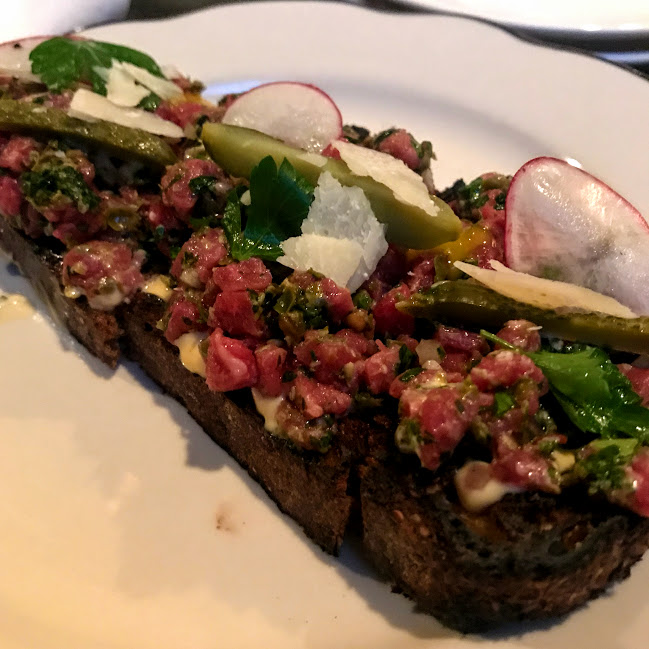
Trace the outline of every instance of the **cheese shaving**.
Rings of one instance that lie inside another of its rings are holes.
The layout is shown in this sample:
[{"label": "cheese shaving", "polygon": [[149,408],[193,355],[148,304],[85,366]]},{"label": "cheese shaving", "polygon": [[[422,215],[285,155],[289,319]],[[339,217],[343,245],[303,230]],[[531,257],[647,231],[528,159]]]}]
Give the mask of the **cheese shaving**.
[{"label": "cheese shaving", "polygon": [[357,187],[344,187],[328,172],[323,172],[314,191],[314,199],[308,214],[301,227],[302,235],[286,241],[282,246],[287,256],[279,258],[279,262],[297,270],[312,269],[324,274],[353,292],[369,277],[388,248],[385,236],[385,226],[378,222],[363,191]]},{"label": "cheese shaving", "polygon": [[544,309],[551,309],[559,311],[574,311],[597,312],[623,318],[631,318],[638,317],[635,313],[612,298],[579,286],[563,282],[541,278],[512,270],[497,261],[491,260],[492,270],[481,268],[462,262],[455,262],[455,267],[484,285],[500,294],[523,303]]},{"label": "cheese shaving", "polygon": [[184,134],[183,130],[175,124],[156,115],[140,109],[118,106],[104,97],[88,90],[83,88],[76,91],[70,103],[69,115],[87,121],[104,120],[132,128],[137,128],[158,135],[174,138],[181,138]]},{"label": "cheese shaving", "polygon": [[367,176],[384,185],[392,191],[396,199],[402,203],[420,208],[431,216],[438,216],[439,208],[431,199],[428,190],[421,177],[401,161],[388,154],[349,143],[345,141],[338,140],[331,143],[332,147],[336,149],[353,174],[363,177]]}]

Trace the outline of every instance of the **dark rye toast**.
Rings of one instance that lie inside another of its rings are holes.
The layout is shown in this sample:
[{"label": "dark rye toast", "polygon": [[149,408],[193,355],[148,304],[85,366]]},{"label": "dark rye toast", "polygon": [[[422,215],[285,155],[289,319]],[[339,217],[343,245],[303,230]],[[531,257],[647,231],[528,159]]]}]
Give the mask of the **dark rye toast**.
[{"label": "dark rye toast", "polygon": [[459,504],[453,482],[454,467],[447,467],[434,476],[404,470],[394,465],[370,461],[362,474],[360,489],[364,547],[376,567],[401,591],[413,600],[419,610],[432,614],[449,627],[465,632],[480,632],[514,621],[561,616],[600,594],[610,585],[627,577],[631,566],[639,560],[649,545],[649,520],[603,501],[596,501],[568,490],[559,497],[536,492],[510,494],[481,513],[469,513]]},{"label": "dark rye toast", "polygon": [[227,395],[210,391],[202,378],[187,371],[180,362],[177,351],[155,326],[164,308],[158,298],[142,293],[112,315],[91,310],[83,300],[71,300],[62,295],[56,258],[0,219],[0,241],[35,286],[46,295],[55,315],[89,350],[113,367],[120,348],[166,391],[186,406],[196,421],[260,483],[281,510],[302,526],[306,534],[328,553],[337,553],[353,512],[359,509],[363,528],[363,544],[371,560],[392,584],[413,600],[417,608],[432,614],[446,625],[464,632],[484,631],[510,621],[558,616],[569,612],[628,575],[630,568],[649,546],[649,520],[609,504],[567,492],[559,498],[538,493],[510,494],[481,514],[470,514],[460,507],[453,486],[451,465],[437,474],[412,470],[410,458],[388,459],[398,454],[392,447],[392,423],[387,416],[370,419],[348,418],[343,422],[336,445],[325,455],[297,451],[286,442],[266,432],[249,396],[241,392]]}]

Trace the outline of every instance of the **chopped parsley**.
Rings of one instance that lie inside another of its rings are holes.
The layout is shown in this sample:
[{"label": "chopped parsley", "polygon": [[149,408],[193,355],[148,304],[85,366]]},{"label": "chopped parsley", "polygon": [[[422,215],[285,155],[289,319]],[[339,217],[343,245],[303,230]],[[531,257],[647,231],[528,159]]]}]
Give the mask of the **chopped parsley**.
[{"label": "chopped parsley", "polygon": [[419,367],[415,367],[410,369],[409,369],[404,372],[399,376],[399,380],[406,383],[410,381],[422,372],[423,372],[423,368]]},{"label": "chopped parsley", "polygon": [[396,374],[401,374],[407,370],[413,367],[413,366],[417,360],[417,355],[413,352],[404,344],[402,344],[399,350],[399,360],[397,365],[395,369]]},{"label": "chopped parsley", "polygon": [[625,487],[627,480],[625,469],[632,459],[638,449],[638,441],[631,439],[596,440],[586,447],[587,451],[594,451],[579,461],[575,470],[589,481],[589,491],[593,493],[598,491],[607,492]]},{"label": "chopped parsley", "polygon": [[496,392],[494,395],[493,414],[497,419],[501,417],[516,406],[516,402],[510,394],[506,392]]},{"label": "chopped parsley", "polygon": [[62,203],[72,202],[80,212],[84,213],[97,207],[100,202],[99,196],[91,190],[84,180],[82,174],[70,165],[62,165],[53,167],[47,167],[38,171],[29,171],[22,174],[20,178],[21,188],[27,200],[38,208],[57,206]]}]

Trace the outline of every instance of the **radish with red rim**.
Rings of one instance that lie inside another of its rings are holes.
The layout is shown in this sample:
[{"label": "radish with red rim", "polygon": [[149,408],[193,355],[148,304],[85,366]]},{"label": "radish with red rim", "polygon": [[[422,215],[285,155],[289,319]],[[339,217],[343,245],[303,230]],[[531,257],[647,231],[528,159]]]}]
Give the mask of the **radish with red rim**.
[{"label": "radish with red rim", "polygon": [[514,176],[506,199],[506,220],[505,253],[507,265],[514,270],[583,286],[612,297],[639,314],[649,314],[649,225],[637,209],[602,181],[562,160],[549,157],[538,157],[524,164]]},{"label": "radish with red rim", "polygon": [[281,140],[293,146],[310,152],[321,153],[332,141],[342,137],[342,116],[334,101],[322,90],[313,85],[295,82],[274,82],[259,86],[241,95],[228,107],[223,117],[223,123],[253,129]]}]

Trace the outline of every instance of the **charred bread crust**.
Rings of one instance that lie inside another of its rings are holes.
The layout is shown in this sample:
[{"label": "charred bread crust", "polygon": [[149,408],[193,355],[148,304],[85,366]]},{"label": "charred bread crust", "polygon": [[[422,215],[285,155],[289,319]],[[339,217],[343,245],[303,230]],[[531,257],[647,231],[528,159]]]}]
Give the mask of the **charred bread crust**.
[{"label": "charred bread crust", "polygon": [[210,437],[234,457],[267,492],[282,511],[292,517],[304,530],[307,535],[326,551],[336,554],[341,544],[352,506],[352,497],[347,492],[350,473],[350,457],[345,458],[340,447],[333,448],[326,454],[304,453],[291,447],[288,442],[264,431],[262,420],[247,394],[239,393],[224,394],[211,391],[203,378],[189,372],[180,363],[177,349],[166,341],[156,325],[164,310],[156,297],[140,293],[123,315],[123,324],[126,334],[126,354],[143,368],[145,372],[167,392],[182,403]]},{"label": "charred bread crust", "polygon": [[649,545],[649,520],[603,502],[595,502],[582,493],[568,492],[559,497],[538,493],[510,494],[481,514],[469,514],[458,504],[452,484],[452,469],[447,469],[424,482],[392,465],[371,462],[363,471],[360,486],[364,546],[375,565],[400,590],[415,601],[418,609],[432,614],[449,627],[465,632],[481,632],[512,621],[553,617],[565,614],[600,594],[610,585],[628,576],[631,566],[640,559]]},{"label": "charred bread crust", "polygon": [[120,355],[120,339],[123,332],[114,314],[91,309],[85,301],[67,299],[63,294],[59,280],[62,257],[26,237],[8,223],[7,219],[0,217],[0,245],[12,255],[13,259],[49,307],[51,314],[82,344],[93,354],[110,367],[115,369]]}]

